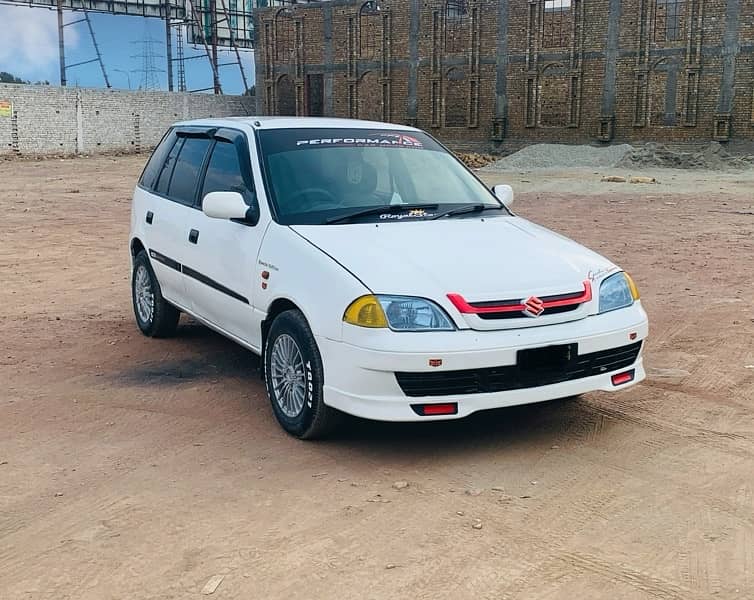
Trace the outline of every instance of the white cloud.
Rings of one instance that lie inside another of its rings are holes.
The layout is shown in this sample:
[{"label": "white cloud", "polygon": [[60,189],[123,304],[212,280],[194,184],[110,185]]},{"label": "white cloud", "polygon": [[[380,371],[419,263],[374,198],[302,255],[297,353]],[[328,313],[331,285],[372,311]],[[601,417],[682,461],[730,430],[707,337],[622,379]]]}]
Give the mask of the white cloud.
[{"label": "white cloud", "polygon": [[[58,51],[57,16],[55,11],[42,8],[32,8],[25,6],[0,5],[0,23],[2,23],[2,35],[0,35],[0,70],[9,72],[24,79],[34,80],[43,79],[57,80]],[[66,49],[73,49],[78,43],[79,37],[75,27],[66,27],[64,32],[65,36]],[[72,19],[68,11],[65,15],[66,22]]]}]

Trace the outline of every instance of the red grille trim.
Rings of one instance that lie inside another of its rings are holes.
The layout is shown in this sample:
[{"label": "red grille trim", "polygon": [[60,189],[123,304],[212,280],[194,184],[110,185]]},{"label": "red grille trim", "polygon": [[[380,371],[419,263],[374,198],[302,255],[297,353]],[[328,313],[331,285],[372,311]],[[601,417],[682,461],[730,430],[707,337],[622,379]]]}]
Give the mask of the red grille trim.
[{"label": "red grille trim", "polygon": [[[483,306],[475,306],[466,301],[460,294],[450,293],[446,295],[453,305],[463,314],[480,314],[489,313],[522,312],[526,310],[526,305],[515,300],[516,304],[512,304],[510,300],[506,301],[501,301],[499,305],[485,302]],[[541,298],[543,309],[582,304],[592,300],[592,286],[589,280],[583,281],[583,292],[577,295],[565,298],[548,300],[547,297]]]}]

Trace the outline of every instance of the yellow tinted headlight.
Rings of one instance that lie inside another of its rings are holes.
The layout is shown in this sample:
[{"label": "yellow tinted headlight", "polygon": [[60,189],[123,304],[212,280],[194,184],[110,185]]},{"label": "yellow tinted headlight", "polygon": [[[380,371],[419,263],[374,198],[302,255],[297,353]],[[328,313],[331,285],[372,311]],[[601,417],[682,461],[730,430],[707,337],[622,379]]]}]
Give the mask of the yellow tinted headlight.
[{"label": "yellow tinted headlight", "polygon": [[387,328],[388,324],[384,312],[380,303],[376,297],[372,295],[367,295],[359,298],[352,302],[346,310],[343,317],[344,322],[363,327],[374,328]]},{"label": "yellow tinted headlight", "polygon": [[639,300],[640,296],[639,290],[634,281],[628,273],[624,272],[624,275],[628,283],[631,294],[634,300]]}]

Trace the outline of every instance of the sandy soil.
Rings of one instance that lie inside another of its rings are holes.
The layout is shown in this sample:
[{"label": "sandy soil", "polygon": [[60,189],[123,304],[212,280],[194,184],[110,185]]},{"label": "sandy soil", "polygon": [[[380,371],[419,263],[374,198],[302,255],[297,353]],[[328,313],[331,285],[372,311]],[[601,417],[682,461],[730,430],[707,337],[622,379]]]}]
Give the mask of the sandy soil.
[{"label": "sandy soil", "polygon": [[0,162],[0,336],[0,599],[199,598],[210,577],[223,576],[212,598],[324,598],[749,599],[754,597],[754,208],[751,175],[660,172],[660,185],[603,184],[593,172],[532,173],[486,176],[489,181],[510,181],[518,190],[517,211],[609,255],[630,270],[641,287],[652,328],[647,354],[649,381],[628,391],[481,414],[466,421],[427,426],[352,422],[339,437],[323,443],[302,443],[285,436],[274,422],[253,355],[199,326],[186,321],[176,339],[157,341],[141,337],[132,320],[129,298],[127,237],[130,190],[145,157]]}]

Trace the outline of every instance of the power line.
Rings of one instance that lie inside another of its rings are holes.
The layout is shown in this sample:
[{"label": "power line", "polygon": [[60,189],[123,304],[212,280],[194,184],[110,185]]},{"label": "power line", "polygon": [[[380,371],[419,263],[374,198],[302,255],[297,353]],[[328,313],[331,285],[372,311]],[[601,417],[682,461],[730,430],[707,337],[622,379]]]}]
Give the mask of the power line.
[{"label": "power line", "polygon": [[165,71],[156,67],[156,58],[163,53],[155,49],[163,44],[159,41],[154,39],[146,32],[143,40],[131,43],[141,45],[141,53],[130,57],[141,60],[142,66],[139,71],[140,75],[139,89],[147,91],[160,89],[159,77],[158,74]]}]

